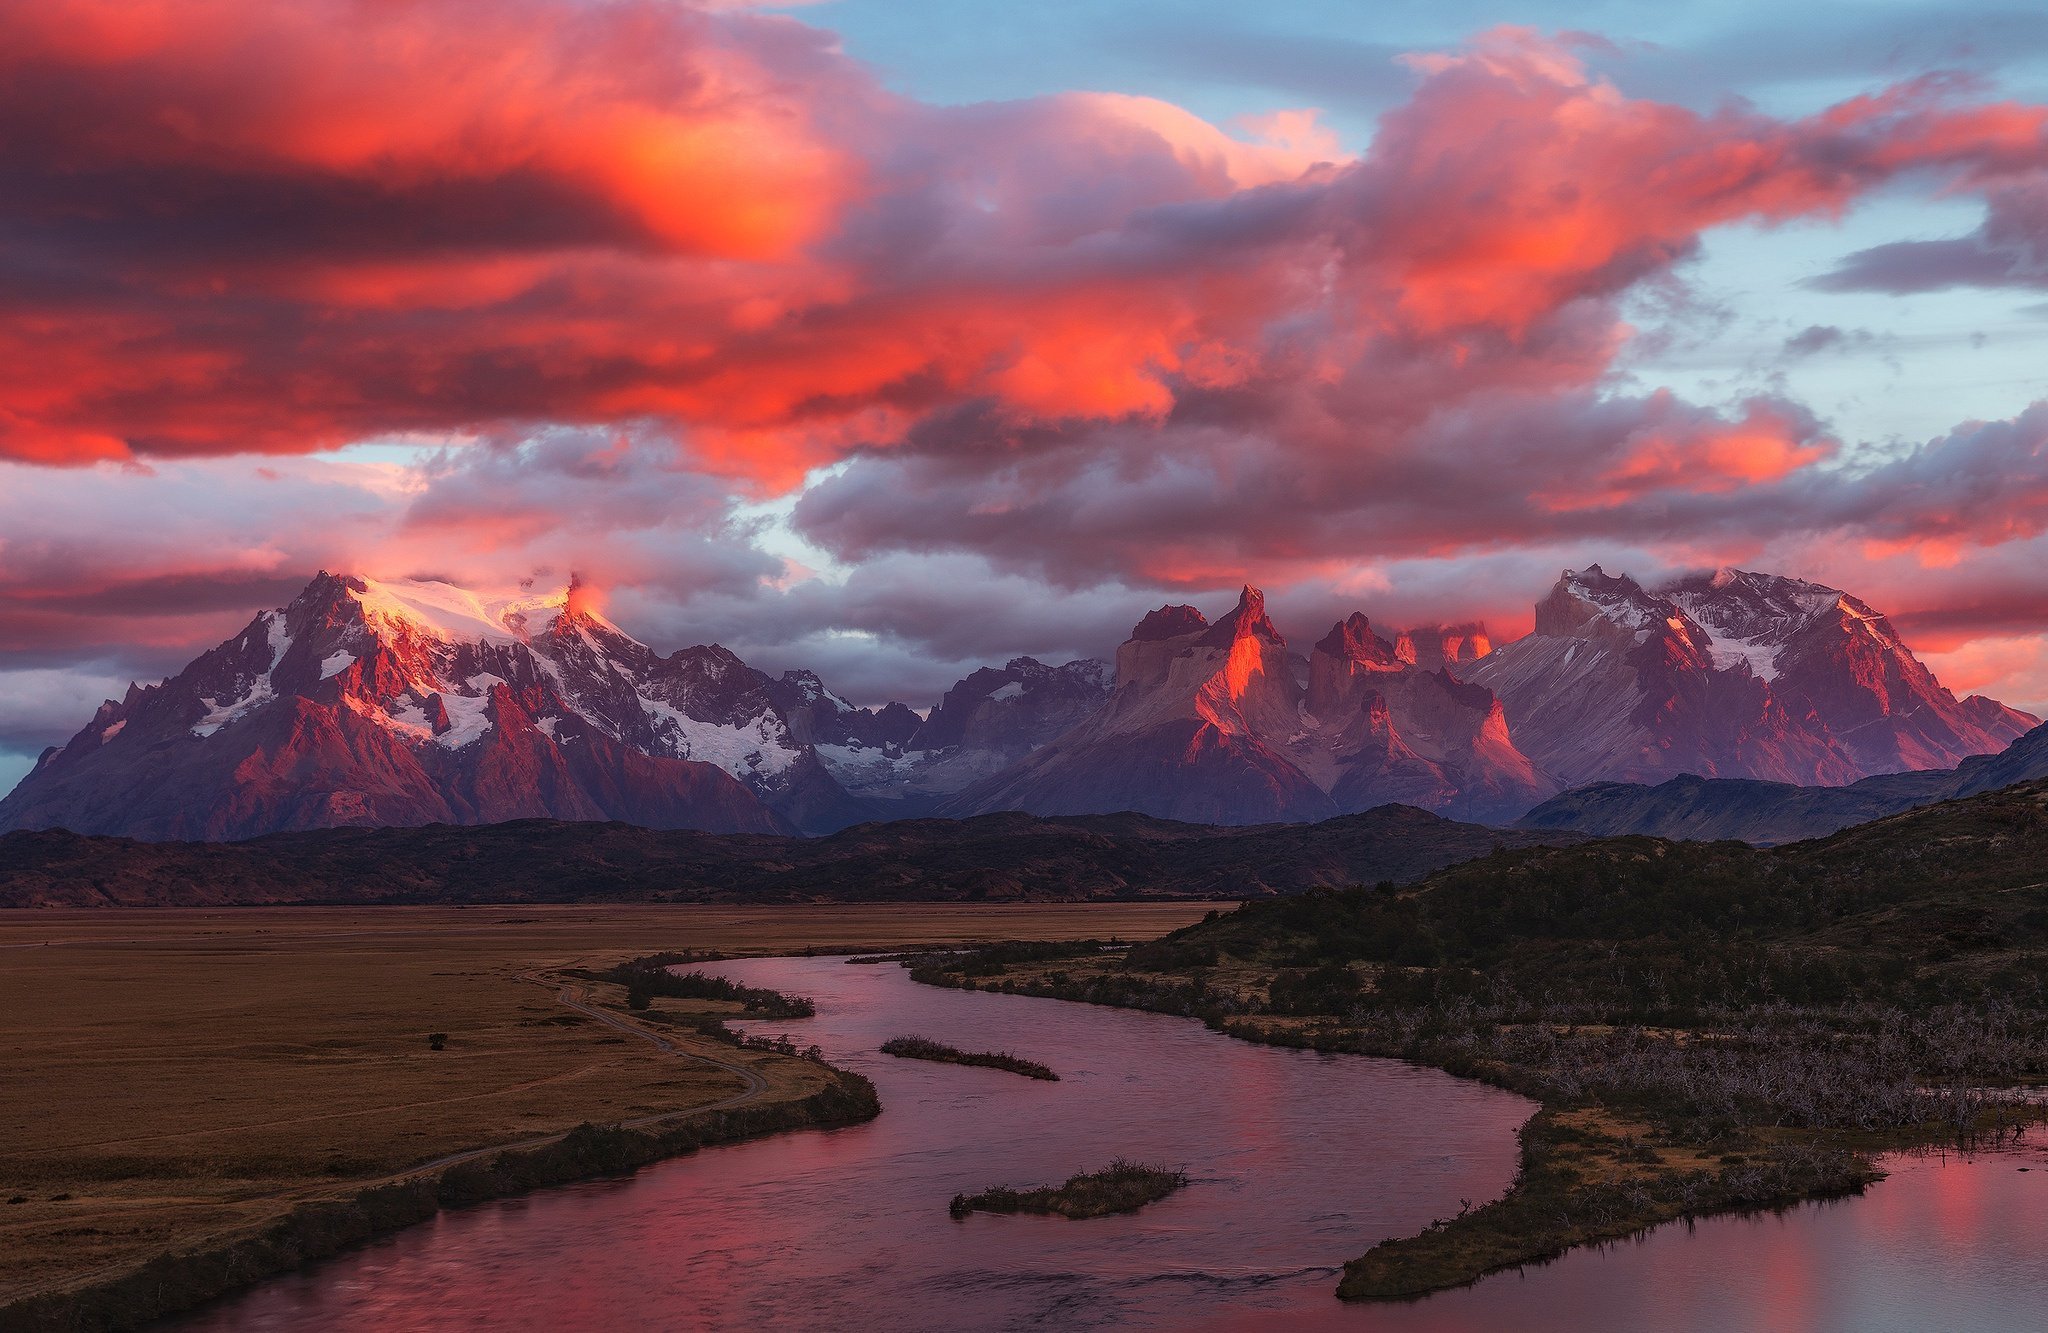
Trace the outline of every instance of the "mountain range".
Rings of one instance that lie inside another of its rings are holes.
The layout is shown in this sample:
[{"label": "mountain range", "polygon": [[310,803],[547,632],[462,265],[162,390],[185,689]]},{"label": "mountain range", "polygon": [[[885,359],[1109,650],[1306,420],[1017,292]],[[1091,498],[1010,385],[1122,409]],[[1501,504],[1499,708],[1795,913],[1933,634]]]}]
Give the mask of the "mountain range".
[{"label": "mountain range", "polygon": [[1687,774],[1657,784],[1597,783],[1568,791],[1534,808],[1516,824],[1523,829],[1577,832],[1597,836],[1646,835],[1678,840],[1709,841],[1734,840],[1767,847],[1826,836],[1842,829],[1936,803],[1969,797],[2048,777],[2048,723],[2025,734],[2000,753],[1969,757],[1953,768],[1878,775],[1841,787],[1805,786],[1745,779],[1706,778]]},{"label": "mountain range", "polygon": [[1025,656],[968,674],[929,709],[855,707],[808,670],[768,676],[717,644],[661,654],[610,622],[580,588],[488,594],[439,582],[325,574],[169,679],[111,700],[0,802],[0,830],[53,828],[147,839],[227,840],[312,828],[584,819],[737,834],[823,834],[861,822],[924,815],[1137,813],[1213,826],[1317,821],[1397,803],[1501,825],[1584,783],[1654,783],[1683,774],[1841,789],[1882,774],[1946,769],[2005,748],[2038,720],[1984,697],[1956,698],[1912,655],[1882,615],[1843,591],[1775,575],[1726,570],[1651,589],[1596,567],[1566,572],[1536,608],[1535,633],[1496,648],[1478,623],[1380,630],[1362,613],[1339,621],[1304,654],[1289,649],[1253,587],[1217,622],[1186,605],[1149,612],[1113,658],[1050,665]]},{"label": "mountain range", "polygon": [[1732,570],[1688,577],[1653,590],[1595,566],[1565,573],[1535,609],[1535,631],[1472,664],[1469,678],[1498,694],[1517,744],[1565,788],[1598,781],[1650,782],[1681,774],[1837,786],[1887,772],[1952,767],[1967,756],[2001,750],[2040,720],[1980,695],[1957,700],[1908,649],[1883,615],[1844,591],[1781,576]]},{"label": "mountain range", "polygon": [[939,811],[963,815],[1011,808],[1049,816],[1128,808],[1174,819],[1223,824],[1319,820],[1396,801],[1483,822],[1510,818],[1556,789],[1512,743],[1500,704],[1487,689],[1461,681],[1452,671],[1484,636],[1456,631],[1409,632],[1389,641],[1356,613],[1317,642],[1305,662],[1292,654],[1265,611],[1262,593],[1247,586],[1233,611],[1213,625],[1193,606],[1166,606],[1147,615],[1116,653],[1113,691],[1103,708],[1007,770],[962,792]]}]

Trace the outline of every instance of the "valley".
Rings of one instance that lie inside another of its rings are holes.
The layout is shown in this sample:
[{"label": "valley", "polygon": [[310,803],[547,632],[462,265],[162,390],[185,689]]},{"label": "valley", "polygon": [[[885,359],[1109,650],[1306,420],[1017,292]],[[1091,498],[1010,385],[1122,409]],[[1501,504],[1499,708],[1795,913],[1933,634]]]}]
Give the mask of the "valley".
[{"label": "valley", "polygon": [[[1181,903],[1027,908],[888,907],[743,909],[684,907],[277,909],[0,913],[0,1039],[10,1076],[0,1082],[0,1201],[0,1250],[0,1328],[72,1327],[62,1315],[33,1316],[22,1304],[128,1275],[152,1259],[257,1237],[310,1206],[344,1207],[367,1186],[438,1174],[481,1149],[533,1146],[587,1121],[641,1126],[649,1134],[718,1115],[792,1113],[835,1077],[817,1064],[767,1051],[740,1051],[669,1023],[651,1027],[625,1008],[623,990],[563,977],[565,969],[613,963],[660,947],[736,953],[942,945],[999,937],[1153,936],[1206,910]],[[740,1012],[736,1005],[657,1001],[671,1017]],[[180,1287],[175,1266],[157,1281]]]}]

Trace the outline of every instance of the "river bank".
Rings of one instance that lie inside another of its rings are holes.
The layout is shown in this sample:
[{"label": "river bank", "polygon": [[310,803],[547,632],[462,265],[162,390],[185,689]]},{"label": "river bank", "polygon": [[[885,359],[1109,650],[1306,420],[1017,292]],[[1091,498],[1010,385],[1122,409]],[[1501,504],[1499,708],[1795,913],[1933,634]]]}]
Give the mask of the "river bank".
[{"label": "river bank", "polygon": [[[2005,1138],[2048,1119],[2039,1102],[1990,1098],[1981,1090],[1922,1089],[1919,1119],[1898,1107],[1858,1106],[1832,1123],[1786,1124],[1784,1089],[1777,1103],[1731,1096],[1700,1079],[1681,1089],[1668,1069],[1593,1069],[1620,1056],[1649,1066],[1692,1041],[1695,1055],[1727,1040],[1727,1033],[1627,1032],[1608,1027],[1526,1030],[1501,1026],[1502,1014],[1419,1006],[1398,1023],[1347,1022],[1315,1009],[1356,1000],[1368,983],[1205,956],[1195,971],[1146,971],[1144,962],[1175,957],[1171,943],[1125,955],[1024,943],[906,962],[920,983],[1182,1015],[1236,1038],[1284,1047],[1401,1059],[1521,1093],[1542,1108],[1519,1130],[1520,1162],[1513,1184],[1495,1200],[1472,1201],[1411,1235],[1388,1238],[1345,1265],[1336,1293],[1349,1300],[1406,1300],[1470,1284],[1491,1273],[1550,1260],[1576,1248],[1635,1237],[1669,1221],[1775,1209],[1855,1194],[1884,1177],[1874,1153]],[[1838,1032],[1803,1033],[1816,1078],[1839,1076]],[[1751,1076],[1780,1077],[1799,1054],[1783,1047],[1758,1060]],[[1837,1098],[1857,1098],[1857,1088],[1834,1088]]]},{"label": "river bank", "polygon": [[[268,1236],[276,1253],[324,1253],[317,1235],[372,1236],[393,1219],[427,1217],[418,1199],[368,1192],[478,1154],[537,1146],[583,1123],[649,1128],[764,1087],[763,1101],[800,1103],[832,1086],[831,1071],[773,1050],[740,1050],[698,1030],[699,1021],[746,1014],[745,1002],[658,1000],[636,1014],[626,992],[554,971],[604,969],[656,946],[731,953],[794,952],[826,945],[897,948],[986,938],[986,932],[1152,935],[1200,915],[1193,907],[1134,904],[1026,909],[776,908],[247,909],[0,913],[0,1046],[10,1053],[0,1089],[0,1310],[48,1309],[47,1299],[122,1282],[163,1257],[217,1255]],[[248,1281],[269,1267],[232,1256],[222,1267]],[[710,1129],[714,1137],[754,1132],[729,1119]]]},{"label": "river bank", "polygon": [[298,1205],[259,1233],[208,1248],[156,1258],[129,1273],[67,1291],[31,1298],[0,1309],[0,1330],[23,1333],[85,1333],[132,1328],[196,1308],[274,1276],[343,1254],[369,1241],[430,1220],[441,1212],[574,1182],[619,1175],[703,1149],[796,1130],[832,1128],[871,1119],[881,1111],[872,1085],[858,1075],[830,1070],[827,1087],[803,1099],[706,1112],[668,1128],[645,1130],[583,1124],[545,1147],[502,1152],[400,1182],[366,1188],[349,1196]]},{"label": "river bank", "polygon": [[[1456,1210],[1459,1197],[1492,1197],[1513,1178],[1516,1130],[1534,1106],[1514,1095],[1411,1065],[1244,1043],[1183,1019],[917,986],[901,968],[786,956],[702,965],[743,985],[812,997],[815,1018],[731,1020],[748,1038],[818,1046],[827,1061],[872,1079],[886,1108],[880,1118],[830,1133],[783,1135],[653,1166],[621,1180],[575,1185],[452,1213],[257,1288],[177,1325],[183,1333],[259,1333],[302,1326],[345,1327],[365,1333],[485,1324],[508,1333],[591,1326],[834,1329],[851,1326],[1141,1328],[1357,1327],[1364,1312],[1332,1298],[1340,1257],[1363,1239],[1404,1234]],[[947,1201],[994,1185],[1026,1190],[1118,1156],[1187,1169],[1188,1186],[1138,1212],[1075,1221],[1026,1214],[951,1220]],[[907,1030],[968,1050],[1011,1044],[1058,1067],[1060,1082],[1025,1079],[1003,1071],[882,1056],[880,1045]]]}]

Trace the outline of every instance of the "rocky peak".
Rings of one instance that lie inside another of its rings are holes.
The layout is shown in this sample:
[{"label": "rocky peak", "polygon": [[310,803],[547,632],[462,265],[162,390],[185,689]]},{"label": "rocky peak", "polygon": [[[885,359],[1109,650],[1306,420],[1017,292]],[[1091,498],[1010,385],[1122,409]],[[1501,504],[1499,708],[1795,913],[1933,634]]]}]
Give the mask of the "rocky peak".
[{"label": "rocky peak", "polygon": [[1256,637],[1275,645],[1284,645],[1284,640],[1266,614],[1263,591],[1246,584],[1242,589],[1239,600],[1233,611],[1210,627],[1202,640],[1205,644],[1227,646],[1243,638]]},{"label": "rocky peak", "polygon": [[1415,661],[1411,643],[1409,655],[1404,659],[1393,645],[1373,631],[1369,618],[1361,613],[1355,612],[1336,625],[1314,647],[1314,653],[1378,670],[1399,670]]},{"label": "rocky peak", "polygon": [[793,703],[814,704],[822,702],[835,709],[843,711],[851,706],[830,692],[816,673],[807,669],[792,669],[784,672],[777,683],[778,694]]},{"label": "rocky peak", "polygon": [[1164,605],[1146,615],[1134,628],[1130,637],[1132,641],[1158,641],[1176,638],[1209,629],[1209,622],[1197,608],[1187,605]]},{"label": "rocky peak", "polygon": [[1611,576],[1596,563],[1583,571],[1566,570],[1547,596],[1535,606],[1535,633],[1539,636],[1597,641],[1622,649],[1646,645],[1674,664],[1706,663],[1709,635],[1675,602],[1648,590],[1628,575]]},{"label": "rocky peak", "polygon": [[1825,616],[1842,613],[1853,604],[1864,619],[1881,622],[1883,618],[1840,590],[1799,579],[1723,567],[1710,575],[1688,575],[1666,585],[1661,592],[1717,638],[1781,644]]}]

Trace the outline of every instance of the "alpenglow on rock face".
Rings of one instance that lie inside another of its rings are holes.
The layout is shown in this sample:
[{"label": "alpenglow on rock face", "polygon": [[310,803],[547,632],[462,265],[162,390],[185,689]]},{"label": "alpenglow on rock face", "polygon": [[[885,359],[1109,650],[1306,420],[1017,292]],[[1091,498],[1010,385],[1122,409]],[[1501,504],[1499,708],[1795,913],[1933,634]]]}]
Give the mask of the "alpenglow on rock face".
[{"label": "alpenglow on rock face", "polygon": [[772,833],[823,833],[868,820],[913,813],[1015,761],[1092,711],[1106,694],[1106,665],[1090,660],[1049,667],[1027,657],[969,675],[926,718],[897,702],[877,710],[853,706],[805,669],[770,677],[716,644],[660,654],[601,616],[576,589],[491,595],[430,581],[320,574],[288,607],[261,613],[237,637],[202,655],[175,677],[107,703],[67,745],[53,749],[0,805],[0,829],[53,827],[155,839],[229,839],[312,827],[482,823],[518,818],[614,819],[653,827]]},{"label": "alpenglow on rock face", "polygon": [[1957,700],[1906,648],[1883,615],[1841,590],[1782,576],[1733,570],[1688,577],[1654,590],[1595,566],[1565,573],[1536,608],[1535,633],[1493,651],[1468,667],[1469,677],[1498,695],[1519,749],[1568,787],[1596,781],[1656,781],[1683,773],[1836,786],[1881,773],[1952,767],[1967,756],[1998,751],[2038,720],[1979,695]]},{"label": "alpenglow on rock face", "polygon": [[66,746],[49,752],[0,807],[0,828],[58,827],[147,838],[223,839],[313,827],[493,822],[530,816],[621,820],[657,827],[784,833],[847,799],[769,705],[763,677],[720,648],[696,648],[663,658],[566,593],[487,597],[441,583],[373,580],[322,573],[288,607],[259,614],[240,635],[197,659],[177,676],[110,702]]},{"label": "alpenglow on rock face", "polygon": [[[1690,795],[1573,797],[1544,811],[1544,821],[1680,820],[1684,828],[1721,828],[1729,804],[1743,833],[1775,836],[1889,802],[1940,798],[1959,762],[1971,773],[2036,772],[2035,743],[1998,755],[2037,720],[1984,697],[1955,698],[1903,645],[1883,615],[1841,590],[1773,575],[1727,570],[1651,589],[1596,567],[1566,573],[1536,608],[1535,633],[1496,649],[1477,623],[1383,631],[1354,613],[1301,654],[1290,651],[1253,588],[1217,623],[1187,605],[1147,613],[1109,664],[1089,658],[1052,666],[1027,656],[970,672],[924,716],[900,704],[857,708],[804,669],[770,677],[716,644],[661,654],[609,622],[577,589],[487,595],[437,582],[325,575],[172,678],[110,702],[0,801],[0,830],[52,828],[155,839],[228,839],[313,827],[481,823],[537,816],[735,832],[824,833],[876,819],[1020,810],[1039,815],[1138,813],[1204,824],[1310,821],[1400,802],[1468,821],[1507,824],[1560,791],[1593,783],[1660,783],[1683,774],[1828,788],[1907,771],[1943,770],[1918,784],[1894,777],[1840,798],[1705,787]],[[1776,799],[1799,804],[1798,818],[1761,808]]]},{"label": "alpenglow on rock face", "polygon": [[[1233,824],[1320,819],[1398,801],[1470,819],[1508,819],[1556,790],[1516,749],[1491,693],[1460,681],[1444,665],[1485,637],[1473,626],[1381,639],[1362,615],[1354,615],[1318,643],[1302,681],[1257,589],[1246,587],[1235,610],[1213,625],[1193,607],[1167,605],[1146,615],[1117,653],[1114,691],[1100,709],[1008,770],[971,787],[940,807],[941,813],[964,814],[1013,809],[1048,815],[1132,811],[1193,822]],[[1427,670],[1417,660],[1425,651],[1438,668]]]}]

